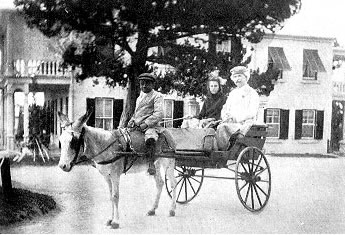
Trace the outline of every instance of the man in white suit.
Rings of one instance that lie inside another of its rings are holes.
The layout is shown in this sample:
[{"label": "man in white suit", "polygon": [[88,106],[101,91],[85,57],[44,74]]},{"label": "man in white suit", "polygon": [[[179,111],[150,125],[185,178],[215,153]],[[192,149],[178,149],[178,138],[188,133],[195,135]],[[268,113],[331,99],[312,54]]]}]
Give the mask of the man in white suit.
[{"label": "man in white suit", "polygon": [[137,98],[135,111],[132,117],[128,123],[127,127],[131,128],[135,127],[139,127],[142,132],[145,133],[145,141],[148,155],[149,159],[149,166],[148,173],[153,176],[156,172],[153,162],[154,160],[153,156],[155,151],[156,142],[158,139],[158,127],[160,127],[159,123],[163,118],[163,97],[161,93],[154,90],[154,85],[157,78],[154,74],[148,73],[144,73],[138,76],[141,92],[139,97]]},{"label": "man in white suit", "polygon": [[243,66],[236,66],[231,71],[231,79],[233,80],[237,87],[233,90],[230,93],[225,104],[222,109],[221,113],[221,117],[222,121],[217,128],[216,134],[217,142],[219,150],[228,150],[230,144],[230,137],[235,138],[243,138],[253,124],[256,118],[257,113],[259,108],[259,97],[256,91],[247,84],[250,76],[247,68]]}]

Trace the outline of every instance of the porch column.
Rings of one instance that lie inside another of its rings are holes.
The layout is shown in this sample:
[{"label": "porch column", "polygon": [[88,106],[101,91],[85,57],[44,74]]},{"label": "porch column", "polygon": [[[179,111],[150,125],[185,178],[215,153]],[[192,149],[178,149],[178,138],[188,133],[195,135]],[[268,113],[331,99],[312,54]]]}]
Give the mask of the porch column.
[{"label": "porch column", "polygon": [[4,148],[4,115],[3,117],[4,113],[4,101],[3,96],[4,94],[3,89],[0,89],[0,149]]},{"label": "porch column", "polygon": [[[14,70],[13,51],[13,41],[12,30],[11,19],[9,19],[6,21],[10,23],[7,24],[6,37],[5,45],[6,49],[6,55],[5,53],[6,58],[4,58],[5,63],[4,74],[6,76],[13,76],[14,74]],[[8,17],[11,17],[11,14],[9,14]]]},{"label": "porch column", "polygon": [[7,141],[7,146],[6,146],[8,150],[14,150],[14,93],[11,88],[12,87],[7,87],[6,94],[6,103],[7,109],[6,116],[7,124],[6,122],[7,132],[7,137],[6,135]]},{"label": "porch column", "polygon": [[29,139],[29,110],[28,97],[29,93],[28,90],[25,90],[24,95],[24,106],[23,115],[24,113],[23,122],[24,133],[23,140],[24,138],[24,143],[27,143]]}]

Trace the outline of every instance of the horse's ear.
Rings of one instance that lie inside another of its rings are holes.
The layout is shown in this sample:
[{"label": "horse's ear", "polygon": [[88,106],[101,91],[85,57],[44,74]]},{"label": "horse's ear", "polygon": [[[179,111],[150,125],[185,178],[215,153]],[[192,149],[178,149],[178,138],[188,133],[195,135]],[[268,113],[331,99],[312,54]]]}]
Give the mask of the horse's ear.
[{"label": "horse's ear", "polygon": [[88,110],[85,114],[78,119],[75,125],[78,126],[85,124],[90,117],[93,111]]},{"label": "horse's ear", "polygon": [[71,124],[71,123],[68,118],[68,116],[59,111],[58,114],[58,115],[60,122],[60,126],[63,127],[64,127]]}]

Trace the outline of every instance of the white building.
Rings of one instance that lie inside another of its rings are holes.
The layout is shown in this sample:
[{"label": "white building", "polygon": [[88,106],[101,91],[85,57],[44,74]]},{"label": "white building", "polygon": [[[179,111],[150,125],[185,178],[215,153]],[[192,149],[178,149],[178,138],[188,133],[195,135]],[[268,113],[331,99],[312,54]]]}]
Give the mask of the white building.
[{"label": "white building", "polygon": [[258,116],[258,120],[266,122],[269,126],[268,135],[265,146],[266,151],[270,153],[327,153],[327,151],[331,135],[332,97],[332,72],[333,48],[334,38],[329,38],[311,37],[284,35],[268,35],[259,43],[253,45],[254,51],[250,67],[252,69],[260,68],[260,71],[266,71],[267,67],[272,65],[281,70],[280,76],[275,85],[274,89],[268,97],[261,97],[262,101],[262,106]]}]

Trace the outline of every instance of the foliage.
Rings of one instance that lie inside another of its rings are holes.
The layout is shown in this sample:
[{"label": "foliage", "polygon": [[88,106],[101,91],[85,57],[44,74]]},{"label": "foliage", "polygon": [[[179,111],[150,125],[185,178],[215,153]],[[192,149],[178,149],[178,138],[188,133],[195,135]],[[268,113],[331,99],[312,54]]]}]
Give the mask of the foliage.
[{"label": "foliage", "polygon": [[268,96],[273,89],[274,89],[274,85],[278,78],[280,72],[278,69],[270,68],[265,72],[264,73],[260,73],[259,69],[256,70],[251,73],[251,76],[248,82],[248,84],[252,87],[257,91],[259,95],[263,95]]},{"label": "foliage", "polygon": [[[301,0],[235,0],[231,1],[215,0],[15,0],[15,3],[24,14],[30,27],[36,27],[48,37],[71,38],[64,43],[65,48],[63,58],[66,65],[82,68],[82,70],[77,79],[83,79],[95,76],[107,76],[109,86],[118,83],[129,86],[128,102],[123,114],[128,115],[133,113],[135,100],[138,94],[138,87],[136,81],[138,74],[149,70],[148,62],[157,62],[157,58],[149,55],[149,49],[155,47],[172,48],[171,58],[165,58],[161,63],[177,67],[177,72],[167,74],[170,85],[181,82],[185,82],[186,87],[179,91],[185,94],[187,92],[199,96],[204,90],[205,75],[211,68],[220,67],[220,74],[228,72],[223,69],[242,63],[243,51],[241,39],[245,38],[254,43],[258,43],[266,32],[274,32],[282,27],[285,20],[298,12],[301,6]],[[184,47],[175,43],[180,39],[201,34],[210,35],[208,51],[200,47],[188,45]],[[226,66],[215,59],[215,43],[231,39],[231,54]],[[162,90],[167,91],[169,86],[165,86]],[[187,66],[193,66],[190,70]]]}]

